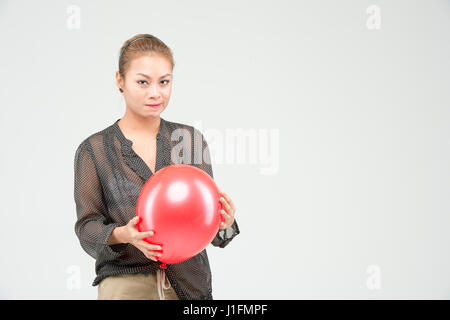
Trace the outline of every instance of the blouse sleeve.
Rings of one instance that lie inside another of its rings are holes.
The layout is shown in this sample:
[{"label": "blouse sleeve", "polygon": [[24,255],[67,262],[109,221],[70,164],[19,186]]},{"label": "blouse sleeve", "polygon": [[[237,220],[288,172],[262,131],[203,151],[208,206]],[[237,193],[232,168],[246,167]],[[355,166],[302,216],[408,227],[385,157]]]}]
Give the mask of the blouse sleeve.
[{"label": "blouse sleeve", "polygon": [[88,147],[88,142],[83,142],[76,150],[74,162],[74,196],[76,207],[77,219],[75,225],[75,232],[80,242],[82,248],[95,259],[103,261],[113,260],[120,256],[124,248],[121,244],[108,245],[107,241],[114,228],[121,226],[117,223],[107,223],[107,209],[103,200],[103,193],[93,158]]},{"label": "blouse sleeve", "polygon": [[[213,174],[210,154],[208,145],[206,140],[203,135],[198,129],[194,128],[194,140],[202,139],[200,141],[194,141],[194,164],[201,169],[206,172],[214,179]],[[239,228],[235,217],[233,224],[228,228],[224,230],[219,230],[214,238],[211,243],[213,246],[223,248],[228,245],[233,238],[240,233]],[[202,150],[195,151],[197,145],[202,145]]]}]

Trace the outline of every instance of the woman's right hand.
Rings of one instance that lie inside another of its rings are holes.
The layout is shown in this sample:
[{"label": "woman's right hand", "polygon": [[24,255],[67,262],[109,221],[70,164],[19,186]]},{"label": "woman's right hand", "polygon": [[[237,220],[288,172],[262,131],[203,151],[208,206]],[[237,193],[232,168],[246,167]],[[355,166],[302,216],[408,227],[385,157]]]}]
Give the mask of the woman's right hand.
[{"label": "woman's right hand", "polygon": [[161,252],[156,252],[156,250],[162,250],[162,247],[158,245],[150,244],[142,239],[149,237],[154,235],[153,231],[139,232],[136,226],[139,221],[139,216],[136,216],[127,223],[127,225],[123,226],[124,230],[124,236],[126,242],[131,244],[137,248],[148,258],[154,261],[158,260],[153,256],[161,256]]}]

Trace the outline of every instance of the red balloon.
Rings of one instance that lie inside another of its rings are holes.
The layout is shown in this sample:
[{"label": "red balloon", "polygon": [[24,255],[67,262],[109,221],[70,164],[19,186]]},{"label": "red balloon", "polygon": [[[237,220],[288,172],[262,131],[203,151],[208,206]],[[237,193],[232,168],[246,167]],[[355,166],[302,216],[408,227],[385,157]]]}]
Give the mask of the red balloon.
[{"label": "red balloon", "polygon": [[174,164],[158,170],[144,185],[138,198],[136,210],[137,214],[140,218],[137,227],[140,232],[152,230],[154,235],[143,239],[147,243],[162,245],[162,255],[156,258],[164,263],[160,266],[164,268],[166,263],[177,263],[189,259],[203,250],[213,239],[218,231],[220,224],[224,220],[220,211],[222,207],[219,191],[213,179],[204,171],[194,166],[183,164]]}]

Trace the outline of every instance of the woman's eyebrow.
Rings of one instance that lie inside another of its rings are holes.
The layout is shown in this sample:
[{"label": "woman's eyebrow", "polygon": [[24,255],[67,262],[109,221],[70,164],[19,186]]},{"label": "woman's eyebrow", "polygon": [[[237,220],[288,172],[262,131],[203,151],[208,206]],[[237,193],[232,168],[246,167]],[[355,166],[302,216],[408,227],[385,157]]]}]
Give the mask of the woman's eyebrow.
[{"label": "woman's eyebrow", "polygon": [[[151,77],[145,74],[141,73],[137,73],[137,75],[141,75],[149,79],[151,79]],[[166,77],[166,76],[170,76],[173,74],[168,73],[168,74],[161,76],[160,79]]]}]

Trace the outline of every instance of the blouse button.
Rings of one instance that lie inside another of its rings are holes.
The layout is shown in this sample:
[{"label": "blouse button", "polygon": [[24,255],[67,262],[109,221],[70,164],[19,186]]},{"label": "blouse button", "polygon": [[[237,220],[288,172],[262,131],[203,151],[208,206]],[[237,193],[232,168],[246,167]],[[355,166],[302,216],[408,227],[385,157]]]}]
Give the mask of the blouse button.
[{"label": "blouse button", "polygon": [[123,152],[126,154],[130,155],[132,153],[130,147],[127,145],[126,144],[123,148]]}]

